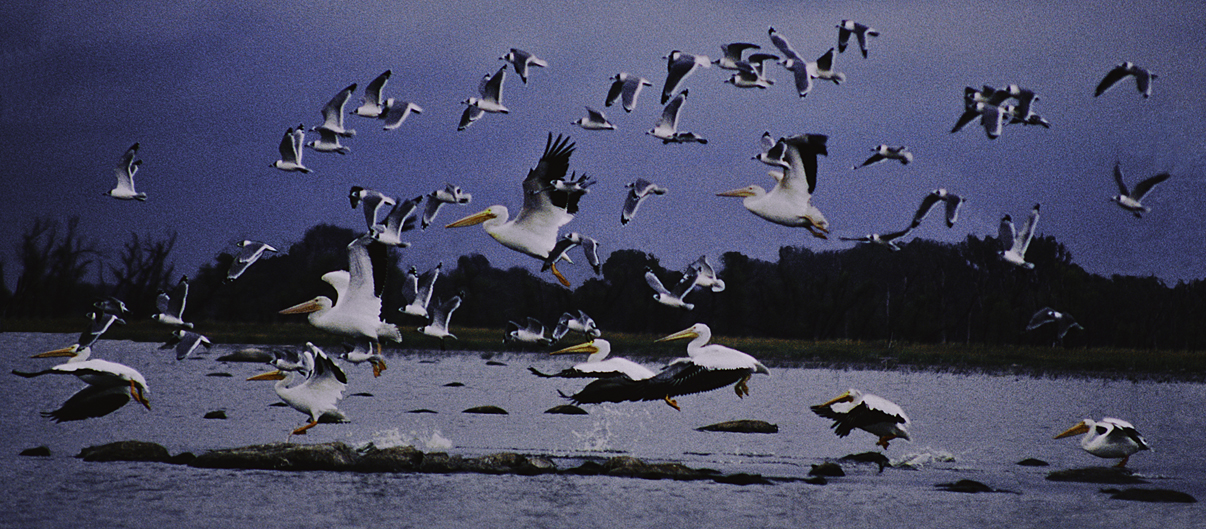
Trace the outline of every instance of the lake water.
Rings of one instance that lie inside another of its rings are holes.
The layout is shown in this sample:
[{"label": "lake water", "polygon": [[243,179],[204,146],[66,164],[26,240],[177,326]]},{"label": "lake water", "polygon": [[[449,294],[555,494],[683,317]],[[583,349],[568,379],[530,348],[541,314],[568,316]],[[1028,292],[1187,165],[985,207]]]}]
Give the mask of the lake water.
[{"label": "lake water", "polygon": [[[84,384],[73,377],[48,376],[27,380],[7,373],[12,369],[37,370],[55,363],[27,356],[71,344],[74,334],[1,333],[4,407],[0,412],[0,467],[7,478],[0,527],[761,527],[1001,527],[1064,526],[1201,527],[1204,504],[1152,504],[1108,499],[1099,485],[1045,481],[1049,470],[1113,464],[1083,452],[1077,439],[1051,439],[1083,418],[1114,416],[1131,421],[1155,447],[1132,457],[1128,466],[1153,487],[1180,490],[1206,502],[1205,385],[1197,384],[945,374],[920,372],[772,368],[771,377],[756,375],[750,382],[751,395],[739,400],[730,388],[679,398],[681,413],[659,402],[585,406],[589,415],[552,415],[543,410],[565,402],[556,391],[575,392],[584,381],[532,377],[527,366],[550,372],[583,360],[527,352],[493,356],[506,365],[489,365],[480,353],[436,353],[387,356],[388,370],[374,380],[367,364],[346,367],[350,382],[341,406],[352,422],[319,425],[291,442],[400,445],[473,456],[505,451],[550,456],[564,469],[585,459],[629,455],[647,460],[778,477],[806,477],[812,464],[875,449],[873,436],[859,430],[841,440],[807,408],[855,387],[893,399],[911,416],[913,442],[893,441],[886,453],[898,466],[879,472],[871,465],[844,464],[847,475],[822,486],[796,482],[744,486],[596,476],[505,476],[470,474],[372,474],[212,470],[153,463],[87,463],[73,457],[84,447],[129,439],[157,442],[175,454],[287,440],[290,430],[306,422],[298,411],[269,405],[278,401],[270,382],[247,382],[246,377],[265,371],[265,366],[214,361],[237,347],[217,344],[205,357],[178,362],[155,344],[102,340],[93,355],[133,366],[149,380],[152,410],[132,404],[102,418],[55,425],[38,414],[56,408]],[[779,425],[776,435],[699,432],[696,427],[733,419],[760,419]],[[970,478],[1018,494],[962,494],[935,490],[935,484]],[[508,415],[463,414],[462,410],[483,404],[503,407]],[[49,446],[51,458],[17,456],[21,449]],[[1017,466],[1026,457],[1048,461],[1050,468]],[[202,419],[212,410],[225,410],[227,420]]]}]

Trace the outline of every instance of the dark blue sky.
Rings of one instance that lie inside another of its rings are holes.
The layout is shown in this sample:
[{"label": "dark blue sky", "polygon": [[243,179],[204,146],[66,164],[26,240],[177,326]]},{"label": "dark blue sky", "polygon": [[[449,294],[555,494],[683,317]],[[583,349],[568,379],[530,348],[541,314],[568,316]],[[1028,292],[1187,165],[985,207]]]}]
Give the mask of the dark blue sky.
[{"label": "dark blue sky", "polygon": [[[1056,236],[1091,273],[1153,275],[1170,280],[1206,278],[1205,216],[1206,119],[1206,41],[1194,37],[1206,27],[1206,7],[1197,2],[916,2],[894,5],[878,2],[641,2],[388,3],[316,2],[215,2],[166,7],[158,2],[20,3],[0,15],[0,153],[7,171],[0,248],[11,288],[15,279],[17,243],[34,218],[80,216],[85,235],[114,259],[131,232],[157,237],[178,231],[177,272],[189,273],[244,238],[263,240],[283,250],[319,222],[359,228],[364,217],[348,207],[346,193],[354,184],[409,198],[455,182],[474,195],[473,204],[443,210],[437,226],[412,235],[402,261],[424,268],[469,252],[482,252],[497,266],[538,266],[536,261],[501,247],[477,227],[447,231],[441,225],[494,204],[519,208],[521,180],[539,158],[548,132],[569,134],[578,143],[570,168],[598,179],[569,229],[594,236],[605,250],[633,248],[653,253],[669,268],[681,268],[700,255],[735,250],[757,258],[774,259],[783,244],[838,250],[852,243],[816,240],[804,231],[770,224],[716,193],[754,183],[770,187],[765,166],[751,159],[763,130],[778,136],[809,132],[829,134],[829,156],[821,158],[815,204],[825,213],[836,236],[904,228],[924,193],[941,185],[970,199],[952,230],[930,218],[913,236],[950,242],[995,234],[1002,214],[1023,218],[1033,203],[1044,204],[1038,234]],[[680,126],[710,139],[707,145],[665,145],[646,135],[662,110],[656,100],[666,73],[662,56],[674,49],[717,57],[721,43],[748,40],[775,54],[765,32],[772,25],[806,57],[815,58],[836,44],[836,22],[849,17],[879,29],[866,60],[848,50],[835,63],[849,78],[841,87],[822,83],[803,101],[795,96],[787,71],[771,66],[776,85],[766,91],[740,90],[723,83],[730,73],[714,67],[692,75]],[[305,152],[309,176],[269,168],[286,127],[318,125],[321,105],[350,82],[363,86],[386,68],[394,72],[385,94],[425,108],[395,131],[382,131],[376,122],[350,115],[346,122],[358,131],[346,156]],[[976,126],[948,134],[960,111],[963,86],[1019,84],[1040,94],[1036,110],[1053,123],[1052,129],[1012,126],[992,142]],[[510,47],[525,49],[550,63],[533,71],[526,87],[510,74],[502,91],[511,115],[488,115],[464,132],[455,131],[462,104]],[[588,105],[601,108],[610,76],[624,70],[653,80],[632,114],[605,108],[617,131],[591,132],[571,126]],[[1138,220],[1109,202],[1115,159],[1132,182],[1165,170],[1174,176],[1149,195],[1150,214]],[[134,141],[142,145],[137,187],[150,196],[144,204],[101,196],[113,186],[112,166]],[[1127,59],[1158,73],[1151,99],[1141,98],[1129,79],[1097,99],[1092,91],[1105,72]],[[642,177],[667,187],[670,194],[648,200],[630,226],[618,223],[626,183]],[[908,145],[916,157],[911,165],[883,164],[852,172],[879,143]],[[588,275],[587,266],[562,267],[576,285]]]}]

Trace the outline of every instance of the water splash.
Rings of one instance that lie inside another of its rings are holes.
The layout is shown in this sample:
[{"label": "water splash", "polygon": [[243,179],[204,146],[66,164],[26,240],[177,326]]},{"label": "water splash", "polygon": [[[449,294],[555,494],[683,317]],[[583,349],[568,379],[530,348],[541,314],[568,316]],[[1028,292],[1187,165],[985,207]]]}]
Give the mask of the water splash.
[{"label": "water splash", "polygon": [[946,450],[927,447],[917,452],[912,452],[904,455],[899,458],[891,459],[889,464],[893,467],[907,469],[919,469],[932,464],[939,463],[950,463],[956,461],[955,455]]},{"label": "water splash", "polygon": [[451,439],[443,435],[441,431],[435,428],[428,430],[414,430],[403,432],[397,428],[378,431],[372,434],[371,438],[366,444],[371,444],[381,449],[402,446],[411,446],[423,450],[450,450],[454,445]]}]

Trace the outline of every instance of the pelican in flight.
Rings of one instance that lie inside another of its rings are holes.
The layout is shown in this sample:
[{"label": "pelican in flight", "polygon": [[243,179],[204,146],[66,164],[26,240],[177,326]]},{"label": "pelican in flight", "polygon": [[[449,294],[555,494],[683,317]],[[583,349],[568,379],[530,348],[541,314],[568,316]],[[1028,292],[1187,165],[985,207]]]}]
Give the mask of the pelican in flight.
[{"label": "pelican in flight", "polygon": [[272,362],[276,370],[247,378],[248,381],[275,380],[274,390],[281,399],[291,407],[310,417],[310,422],[292,431],[292,435],[303,435],[322,420],[326,422],[339,422],[346,421],[346,417],[337,408],[338,401],[342,398],[347,382],[346,374],[320,349],[307,341],[302,352],[300,365],[280,358]]},{"label": "pelican in flight", "polygon": [[611,107],[616,102],[622,100],[622,106],[625,111],[631,113],[634,108],[640,93],[645,86],[652,86],[652,83],[646,79],[626,72],[621,72],[611,78],[612,82],[605,100],[604,106]]},{"label": "pelican in flight", "polygon": [[330,272],[321,278],[333,286],[338,294],[334,304],[327,296],[319,296],[309,301],[281,310],[279,314],[299,314],[308,313],[308,320],[313,326],[330,333],[349,337],[355,340],[366,339],[377,345],[377,353],[381,351],[380,338],[401,342],[402,337],[395,325],[381,321],[381,295],[384,285],[386,246],[374,241],[370,235],[362,235],[347,246],[349,271]]},{"label": "pelican in flight", "polygon": [[570,378],[599,378],[624,377],[633,381],[645,380],[655,376],[654,372],[643,366],[624,358],[614,357],[609,357],[611,346],[608,341],[600,338],[595,338],[588,342],[551,352],[552,355],[578,353],[589,353],[587,360],[554,374],[546,374],[529,366],[529,371],[540,377],[547,378],[555,377]]},{"label": "pelican in flight", "polygon": [[[497,241],[508,248],[544,261],[548,260],[557,244],[559,228],[571,221],[578,210],[578,202],[591,182],[585,175],[573,186],[566,186],[569,160],[576,146],[566,138],[559,135],[555,141],[550,132],[543,155],[535,168],[531,169],[523,182],[523,205],[515,218],[511,220],[507,207],[500,205],[494,205],[481,212],[463,218],[447,225],[446,229],[482,224],[484,230]],[[557,269],[553,262],[550,266],[553,273],[563,285],[569,286],[569,282]]]},{"label": "pelican in flight", "polygon": [[303,124],[299,124],[296,128],[288,128],[283,136],[279,146],[280,159],[271,164],[272,167],[288,172],[296,172],[309,173],[313,171],[302,164],[303,149],[305,130]]},{"label": "pelican in flight", "polygon": [[1137,218],[1141,218],[1142,214],[1150,212],[1150,207],[1144,206],[1141,202],[1154,186],[1168,179],[1171,175],[1166,172],[1157,174],[1142,181],[1135,185],[1133,189],[1129,190],[1124,182],[1120,165],[1117,161],[1114,167],[1114,178],[1120,193],[1110,199],[1122,208],[1130,212]]},{"label": "pelican in flight", "polygon": [[420,276],[414,266],[409,269],[403,291],[403,296],[407,304],[398,310],[402,313],[424,318],[428,317],[428,307],[434,288],[434,284],[439,277],[442,269],[442,261],[434,268],[426,272]]},{"label": "pelican in flight", "polygon": [[185,309],[189,286],[187,275],[182,277],[170,295],[163,290],[159,291],[157,298],[157,307],[159,312],[153,316],[154,321],[174,327],[189,329],[193,328],[193,323],[183,321],[183,313]]},{"label": "pelican in flight", "polygon": [[228,283],[233,281],[242,275],[246,269],[263,256],[264,252],[277,252],[278,250],[268,244],[261,242],[249,240],[243,240],[237,244],[240,249],[237,255],[235,255],[230,268],[224,281]]},{"label": "pelican in flight", "polygon": [[116,187],[105,194],[116,199],[146,201],[146,193],[136,192],[133,177],[141,165],[142,160],[135,160],[140,144],[135,142],[122,156],[114,169],[117,181]]},{"label": "pelican in flight", "polygon": [[768,192],[760,186],[754,185],[721,193],[717,196],[743,197],[743,206],[754,214],[776,224],[792,227],[802,227],[818,238],[827,238],[829,224],[822,213],[811,203],[817,180],[817,155],[827,155],[827,136],[818,134],[804,134],[778,140],[784,144],[783,161],[787,166],[781,173],[773,171],[769,174],[777,180],[776,185]]},{"label": "pelican in flight", "polygon": [[1095,421],[1087,418],[1053,438],[1057,439],[1084,433],[1081,442],[1081,448],[1093,455],[1103,458],[1122,458],[1114,467],[1119,468],[1124,468],[1132,454],[1142,450],[1151,450],[1151,446],[1137,431],[1131,423],[1120,419],[1106,417],[1099,421]]},{"label": "pelican in flight", "polygon": [[[42,416],[58,422],[72,421],[105,416],[120,408],[133,399],[143,405],[149,410],[150,406],[147,397],[149,390],[145,378],[136,370],[123,364],[97,359],[78,360],[74,359],[48,369],[32,373],[13,370],[14,374],[27,378],[50,374],[74,375],[89,385],[69,398],[59,409],[49,412],[43,412]],[[85,354],[76,358],[86,358]]]},{"label": "pelican in flight", "polygon": [[1039,216],[1040,204],[1035,204],[1027,221],[1019,232],[1015,230],[1011,217],[1007,214],[1002,218],[999,228],[999,240],[1003,248],[1000,255],[1007,262],[1026,269],[1033,269],[1035,264],[1025,261],[1025,254],[1033,237]]},{"label": "pelican in flight", "polygon": [[880,437],[875,444],[887,450],[891,439],[901,438],[912,441],[907,429],[910,421],[901,408],[894,403],[880,396],[864,393],[852,387],[842,394],[822,404],[812,406],[811,410],[819,416],[834,420],[832,428],[839,437],[845,437],[856,427]]}]

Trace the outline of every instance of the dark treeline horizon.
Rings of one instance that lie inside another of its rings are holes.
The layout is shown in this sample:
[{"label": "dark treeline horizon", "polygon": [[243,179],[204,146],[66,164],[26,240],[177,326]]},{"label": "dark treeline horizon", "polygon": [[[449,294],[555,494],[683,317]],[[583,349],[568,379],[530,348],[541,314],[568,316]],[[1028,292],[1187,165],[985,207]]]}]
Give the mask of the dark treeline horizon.
[{"label": "dark treeline horizon", "polygon": [[[1045,306],[1072,315],[1085,329],[1070,331],[1062,346],[1198,350],[1206,346],[1206,284],[1200,279],[1169,286],[1157,278],[1090,274],[1073,262],[1070,252],[1052,237],[1035,237],[1026,256],[1035,269],[1020,269],[1001,260],[996,238],[970,236],[956,244],[914,239],[897,252],[866,243],[842,250],[815,251],[801,246],[781,246],[776,262],[752,259],[736,251],[708,256],[727,286],[721,293],[699,288],[686,299],[696,307],[690,312],[657,304],[643,274],[648,266],[671,288],[683,271],[663,266],[653,254],[629,249],[612,251],[602,266],[602,274],[567,289],[522,267],[497,269],[481,254],[466,255],[445,264],[432,301],[464,293],[463,305],[453,316],[451,327],[503,328],[509,322],[535,317],[551,329],[563,312],[585,311],[606,332],[669,333],[703,321],[719,335],[798,339],[1049,345],[1056,342],[1053,324],[1026,332],[1031,315]],[[299,242],[259,260],[234,282],[223,282],[233,257],[225,252],[193,273],[176,273],[170,259],[176,236],[155,240],[132,235],[116,259],[106,259],[79,237],[74,219],[63,225],[47,220],[36,221],[23,239],[18,283],[12,292],[0,284],[0,317],[7,319],[77,317],[87,312],[97,297],[112,295],[126,302],[136,320],[155,313],[155,295],[188,274],[191,286],[185,320],[269,323],[301,320],[300,316],[280,316],[277,311],[320,295],[334,297],[334,290],[319,279],[326,272],[347,268],[346,245],[359,234],[350,229],[324,224],[311,227]],[[392,251],[383,302],[383,319],[412,329],[425,323],[396,311],[405,304],[401,292],[407,268],[404,251]]]}]

